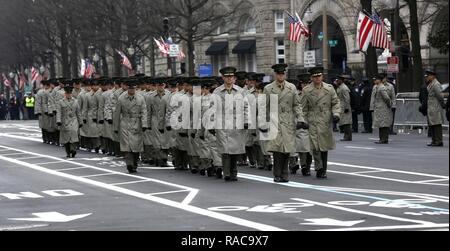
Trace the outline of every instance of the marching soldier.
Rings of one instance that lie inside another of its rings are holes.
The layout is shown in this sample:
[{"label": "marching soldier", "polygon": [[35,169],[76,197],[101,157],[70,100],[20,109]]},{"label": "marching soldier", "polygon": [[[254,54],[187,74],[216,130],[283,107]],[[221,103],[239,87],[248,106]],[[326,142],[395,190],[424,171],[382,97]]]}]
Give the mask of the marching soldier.
[{"label": "marching soldier", "polygon": [[439,82],[436,77],[436,72],[429,70],[427,70],[425,76],[426,80],[428,92],[428,118],[431,128],[432,142],[427,146],[434,147],[444,147],[443,140],[442,126],[443,122],[443,110],[446,106],[442,92],[442,88]]},{"label": "marching soldier", "polygon": [[76,99],[72,96],[73,88],[73,82],[68,80],[64,84],[65,97],[59,101],[56,107],[57,112],[56,115],[56,122],[60,129],[60,143],[64,145],[67,154],[67,158],[75,158],[76,154],[77,145],[79,141],[79,137],[78,132],[82,125],[81,117],[80,108]]},{"label": "marching soldier", "polygon": [[328,151],[335,149],[335,142],[333,134],[332,122],[338,123],[340,119],[341,110],[339,98],[338,98],[333,86],[323,82],[323,67],[317,67],[310,70],[309,72],[312,76],[312,83],[303,89],[302,108],[307,122],[309,123],[309,128],[311,148],[315,163],[316,177],[319,179],[327,179],[327,173]]},{"label": "marching soldier", "polygon": [[148,127],[147,107],[144,98],[140,95],[136,95],[136,80],[128,80],[127,83],[129,88],[125,95],[121,95],[118,101],[113,123],[115,132],[119,134],[121,151],[125,153],[125,157],[128,173],[137,173],[139,154],[144,151],[143,146],[143,135]]},{"label": "marching soldier", "polygon": [[301,104],[298,95],[296,87],[292,84],[286,81],[286,68],[289,66],[285,64],[278,64],[271,67],[275,73],[275,81],[264,88],[264,93],[267,97],[268,109],[270,106],[270,95],[278,95],[278,105],[279,109],[278,120],[278,130],[276,138],[268,143],[268,151],[273,153],[274,161],[274,166],[273,170],[274,176],[274,181],[278,183],[284,183],[289,182],[289,158],[291,153],[295,152],[295,131],[301,129],[308,129],[308,125],[306,124],[303,116]]},{"label": "marching soldier", "polygon": [[156,91],[151,101],[151,110],[147,112],[149,112],[152,119],[152,127],[155,134],[155,138],[154,145],[155,150],[156,166],[161,167],[167,167],[168,155],[168,146],[165,133],[165,96],[170,94],[165,88],[166,84],[166,80],[162,80],[158,83]]},{"label": "marching soldier", "polygon": [[388,94],[391,100],[392,119],[392,123],[390,127],[390,131],[389,134],[392,135],[397,135],[394,130],[395,118],[395,114],[397,106],[397,102],[396,91],[395,87],[392,83],[388,82],[388,78],[386,74],[382,73],[383,78],[384,76],[383,83],[386,87]]},{"label": "marching soldier", "polygon": [[384,76],[378,73],[373,79],[375,85],[372,92],[371,106],[370,110],[374,112],[374,119],[373,123],[375,128],[379,128],[379,134],[380,140],[374,143],[379,144],[389,144],[389,133],[392,122],[393,117],[392,112],[392,101],[389,95],[387,87],[383,83]]},{"label": "marching soldier", "polygon": [[44,126],[45,121],[44,120],[44,113],[45,109],[44,102],[44,98],[46,90],[48,87],[48,81],[44,79],[41,83],[42,87],[41,88],[37,93],[36,95],[35,116],[38,118],[39,122],[39,126],[41,129],[43,141],[45,143],[49,142],[48,141],[47,136],[47,132]]},{"label": "marching soldier", "polygon": [[[89,92],[90,94],[91,88],[91,82],[88,78],[83,81],[83,86],[79,94],[78,95],[77,101],[80,108],[81,113],[81,117],[83,121],[83,124],[87,124],[84,121],[85,115],[84,117],[84,112],[86,108],[87,104],[87,96]],[[89,146],[87,136],[87,126],[84,126],[80,128],[80,147],[88,150]]]},{"label": "marching soldier", "polygon": [[[273,167],[272,158],[271,153],[267,151],[267,146],[269,142],[270,141],[265,141],[261,140],[261,134],[263,134],[260,129],[259,131],[258,129],[255,144],[256,153],[258,161],[258,162],[262,165],[257,168],[260,170],[272,171]],[[264,88],[270,84],[271,83],[265,82],[267,83],[261,83],[257,85],[256,90],[257,88],[256,97],[260,95],[264,95],[263,92],[264,92]],[[259,111],[256,112],[259,113]]]},{"label": "marching soldier", "polygon": [[94,149],[96,153],[99,153],[100,148],[101,144],[100,139],[101,134],[99,124],[99,122],[104,122],[103,110],[99,108],[103,106],[101,96],[102,91],[99,87],[99,79],[95,79],[90,82],[92,83],[91,90],[86,96],[86,105],[84,105],[83,117],[83,121],[86,127],[86,136],[88,140],[88,150]]},{"label": "marching soldier", "polygon": [[[113,128],[115,128],[117,121],[114,117],[116,114],[116,110],[118,101],[121,95],[127,91],[128,87],[124,82],[124,79],[119,77],[115,77],[114,81],[116,88],[116,89],[113,93],[111,105],[112,109],[113,118]],[[114,130],[112,135],[114,154],[115,152],[115,157],[120,157],[121,155],[119,134]]]},{"label": "marching soldier", "polygon": [[112,80],[110,79],[106,79],[103,84],[102,89],[103,89],[102,98],[104,101],[104,121],[102,130],[103,132],[102,143],[103,153],[112,156],[114,152],[112,138],[113,140],[113,109],[112,105],[113,99],[113,94],[114,88],[113,90],[111,86]]},{"label": "marching soldier", "polygon": [[179,79],[171,79],[167,81],[168,83],[168,89],[169,93],[163,97],[164,101],[163,108],[162,122],[164,126],[165,132],[164,136],[167,143],[167,147],[171,153],[173,166],[176,168],[179,167],[179,163],[180,161],[179,157],[179,153],[176,142],[177,136],[176,132],[172,128],[170,121],[175,111],[171,105],[172,100],[174,96],[178,95],[178,86],[177,86]]},{"label": "marching soldier", "polygon": [[[176,131],[176,143],[178,151],[178,156],[179,160],[177,162],[176,170],[186,171],[190,169],[188,168],[189,162],[188,150],[189,140],[189,136],[186,128],[182,128],[182,125],[178,125],[180,128],[171,128]],[[190,87],[190,79],[186,77],[182,77],[179,81],[178,86],[178,92],[172,97],[171,106],[171,110],[175,111],[184,105],[190,105],[190,101],[187,95],[186,96],[187,91]],[[188,114],[178,114],[178,123],[182,123],[184,118],[183,116],[190,116],[190,107]],[[171,122],[171,114],[168,122],[169,122],[170,127],[176,126]]]},{"label": "marching soldier", "polygon": [[343,83],[345,78],[344,76],[339,76],[337,81],[338,87],[336,92],[339,99],[340,100],[341,110],[339,126],[341,131],[344,132],[344,138],[340,141],[352,141],[352,127],[353,121],[352,117],[351,96],[351,91],[347,85]]},{"label": "marching soldier", "polygon": [[57,92],[55,89],[55,85],[57,84],[57,80],[56,79],[52,79],[48,81],[50,82],[50,87],[51,88],[49,88],[46,96],[47,114],[46,113],[48,123],[48,127],[47,131],[49,136],[49,144],[53,144],[58,145],[57,137],[55,136],[56,128],[56,122],[55,118],[56,112],[56,104],[55,93]]},{"label": "marching soldier", "polygon": [[[230,182],[238,181],[237,175],[238,175],[237,163],[239,159],[245,152],[245,141],[244,132],[233,125],[233,129],[227,129],[223,123],[222,125],[218,125],[220,128],[216,130],[211,130],[210,132],[216,135],[220,148],[219,152],[222,154],[223,173],[225,181]],[[232,67],[225,67],[219,71],[223,77],[224,84],[215,90],[214,94],[221,98],[222,104],[225,104],[225,97],[229,95],[236,99],[243,98],[244,92],[242,88],[236,85],[236,68]],[[236,121],[237,113],[244,112],[244,118],[247,112],[245,111],[234,111],[233,113],[234,121]],[[231,108],[227,107],[229,108],[221,106],[226,110]],[[226,112],[220,111],[224,116]],[[244,129],[249,129],[246,126],[244,125]]]},{"label": "marching soldier", "polygon": [[[311,156],[310,138],[309,131],[304,129],[300,129],[296,131],[296,149],[295,153],[298,153],[300,161],[301,172],[303,176],[307,177],[311,176],[312,154]],[[299,85],[297,86],[299,93],[298,99],[300,99],[300,103],[303,104],[302,100],[304,97],[303,93],[303,89],[310,84],[311,80],[311,74],[306,73],[298,76]],[[299,169],[295,169],[290,173],[295,175],[298,170]]]}]

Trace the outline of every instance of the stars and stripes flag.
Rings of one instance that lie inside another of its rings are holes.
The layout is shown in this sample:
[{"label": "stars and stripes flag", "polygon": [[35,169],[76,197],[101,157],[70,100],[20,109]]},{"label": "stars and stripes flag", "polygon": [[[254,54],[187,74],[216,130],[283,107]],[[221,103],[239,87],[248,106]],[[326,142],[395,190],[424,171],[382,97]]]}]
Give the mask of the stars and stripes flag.
[{"label": "stars and stripes flag", "polygon": [[154,40],[157,46],[161,53],[165,56],[169,54],[169,45],[165,43],[163,39],[161,37],[161,40],[157,40],[155,37]]},{"label": "stars and stripes flag", "polygon": [[290,23],[290,27],[289,40],[297,43],[301,41],[302,34],[306,37],[309,37],[310,33],[308,29],[304,23],[302,22],[297,12],[295,16],[294,16],[290,14],[290,13],[286,11],[286,12],[288,16],[288,22]]},{"label": "stars and stripes flag", "polygon": [[122,65],[123,65],[130,70],[134,69],[133,68],[131,63],[127,56],[121,51],[117,50],[116,50],[118,54],[122,57]]},{"label": "stars and stripes flag", "polygon": [[373,47],[378,48],[385,49],[389,49],[390,42],[385,25],[381,18],[378,14],[374,14],[372,17],[373,23],[374,21],[373,34],[372,40],[371,42]]},{"label": "stars and stripes flag", "polygon": [[6,87],[11,87],[12,82],[8,79],[4,73],[2,75],[3,82]]},{"label": "stars and stripes flag", "polygon": [[370,17],[366,15],[362,12],[360,12],[359,15],[357,29],[357,39],[360,52],[361,51],[366,52],[372,40],[373,36],[373,29],[375,25],[375,23]]},{"label": "stars and stripes flag", "polygon": [[32,67],[31,70],[31,83],[39,82],[42,81],[42,77],[39,72],[35,67]]},{"label": "stars and stripes flag", "polygon": [[22,72],[17,74],[19,75],[19,90],[22,90],[25,86],[27,83],[27,79],[24,73]]},{"label": "stars and stripes flag", "polygon": [[80,75],[85,78],[88,79],[92,78],[92,77],[96,71],[95,66],[87,59],[83,59],[82,58],[81,63]]}]

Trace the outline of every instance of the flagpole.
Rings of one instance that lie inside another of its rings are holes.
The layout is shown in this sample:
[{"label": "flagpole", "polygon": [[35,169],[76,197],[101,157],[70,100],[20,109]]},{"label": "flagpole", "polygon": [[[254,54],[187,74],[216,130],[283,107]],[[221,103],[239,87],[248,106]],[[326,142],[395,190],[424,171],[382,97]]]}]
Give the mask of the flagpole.
[{"label": "flagpole", "polygon": [[327,4],[326,2],[323,6],[323,32],[324,36],[323,43],[323,58],[324,76],[325,76],[324,80],[327,81],[328,76],[328,72],[329,68],[328,65],[329,61],[328,40],[328,25],[327,8]]}]

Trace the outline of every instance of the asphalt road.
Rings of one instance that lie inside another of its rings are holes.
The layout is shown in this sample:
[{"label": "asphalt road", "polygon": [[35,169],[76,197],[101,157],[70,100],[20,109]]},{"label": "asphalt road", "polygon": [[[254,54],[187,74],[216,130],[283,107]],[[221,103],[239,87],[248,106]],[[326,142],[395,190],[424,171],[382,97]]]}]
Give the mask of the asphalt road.
[{"label": "asphalt road", "polygon": [[246,231],[257,230],[270,231],[285,230],[302,231],[333,230],[337,231],[380,230],[449,230],[449,153],[448,144],[443,148],[427,148],[427,136],[414,134],[393,136],[391,145],[382,146],[373,144],[378,135],[356,134],[352,143],[338,143],[337,150],[331,153],[329,179],[324,181],[295,175],[288,184],[275,184],[270,172],[240,167],[239,182],[230,184],[223,181],[166,168],[142,167],[137,175],[127,175],[122,160],[91,153],[80,152],[76,159],[66,160],[63,148],[41,144],[40,132],[36,122],[1,122],[0,127],[0,230],[63,231],[106,230],[211,231]]}]

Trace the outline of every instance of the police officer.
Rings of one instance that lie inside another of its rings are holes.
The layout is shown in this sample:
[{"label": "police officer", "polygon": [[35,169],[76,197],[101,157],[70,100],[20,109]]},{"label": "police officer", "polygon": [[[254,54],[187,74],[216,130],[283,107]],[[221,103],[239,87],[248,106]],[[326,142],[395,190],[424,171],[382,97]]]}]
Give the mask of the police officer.
[{"label": "police officer", "polygon": [[383,78],[384,76],[383,83],[386,87],[388,92],[388,94],[391,100],[392,119],[392,123],[390,127],[390,131],[389,134],[392,135],[397,135],[397,134],[394,130],[395,119],[395,115],[397,106],[396,92],[396,88],[389,80],[388,82],[388,78],[387,74],[382,73]]},{"label": "police officer", "polygon": [[392,111],[392,101],[387,88],[383,83],[384,76],[381,74],[377,74],[373,79],[375,85],[373,89],[371,103],[371,111],[373,111],[374,117],[374,127],[379,129],[379,134],[380,140],[374,143],[379,144],[389,144],[389,133],[393,118]]},{"label": "police officer", "polygon": [[139,95],[136,95],[136,87],[137,85],[136,80],[127,80],[128,90],[125,95],[121,95],[117,103],[116,113],[114,117],[115,121],[113,124],[115,132],[119,134],[121,151],[125,153],[125,157],[128,173],[137,173],[139,155],[144,151],[143,144],[143,134],[148,128],[147,106],[143,97]]},{"label": "police officer", "polygon": [[272,95],[276,95],[278,98],[278,107],[279,112],[278,117],[278,132],[268,132],[271,133],[277,133],[276,138],[268,143],[268,151],[273,153],[274,161],[273,173],[274,175],[274,181],[282,183],[289,182],[289,166],[288,168],[290,154],[295,152],[295,142],[296,130],[303,129],[308,129],[308,125],[305,122],[301,105],[296,86],[286,81],[286,68],[289,66],[285,64],[277,64],[271,67],[274,71],[276,80],[264,88],[264,93],[267,99],[267,108],[270,108],[270,100]]},{"label": "police officer", "polygon": [[8,103],[3,94],[0,94],[0,120],[6,120],[7,111]]},{"label": "police officer", "polygon": [[27,111],[28,117],[29,120],[33,120],[35,119],[34,115],[35,105],[35,99],[31,92],[29,93],[27,97],[25,99],[25,106]]},{"label": "police officer", "polygon": [[79,141],[79,136],[78,132],[80,127],[82,127],[82,122],[81,117],[80,108],[76,99],[72,96],[73,86],[73,82],[69,80],[64,81],[64,87],[63,89],[65,92],[64,98],[57,103],[56,110],[57,110],[56,117],[56,122],[60,129],[60,143],[64,145],[67,156],[67,158],[74,158],[76,154],[77,145]]},{"label": "police officer", "polygon": [[370,106],[373,87],[368,78],[363,76],[362,81],[362,82],[359,88],[360,88],[361,94],[361,105],[360,107],[362,112],[364,124],[364,129],[363,133],[369,133],[369,134],[373,133],[373,119],[372,114],[370,110]]},{"label": "police officer", "polygon": [[443,110],[446,106],[442,92],[442,87],[436,77],[436,73],[431,70],[427,70],[425,74],[426,83],[429,85],[427,86],[428,92],[428,118],[431,129],[432,142],[427,146],[434,147],[444,147],[443,140],[442,126],[443,122]]},{"label": "police officer", "polygon": [[312,76],[312,84],[311,84],[303,89],[304,98],[302,99],[303,105],[302,105],[306,120],[310,127],[309,130],[311,142],[311,148],[315,162],[315,168],[317,172],[316,177],[319,179],[327,179],[327,173],[328,151],[335,149],[335,141],[333,135],[332,122],[338,123],[340,119],[341,110],[339,98],[338,98],[333,86],[323,82],[323,67],[314,67],[309,72]]}]

